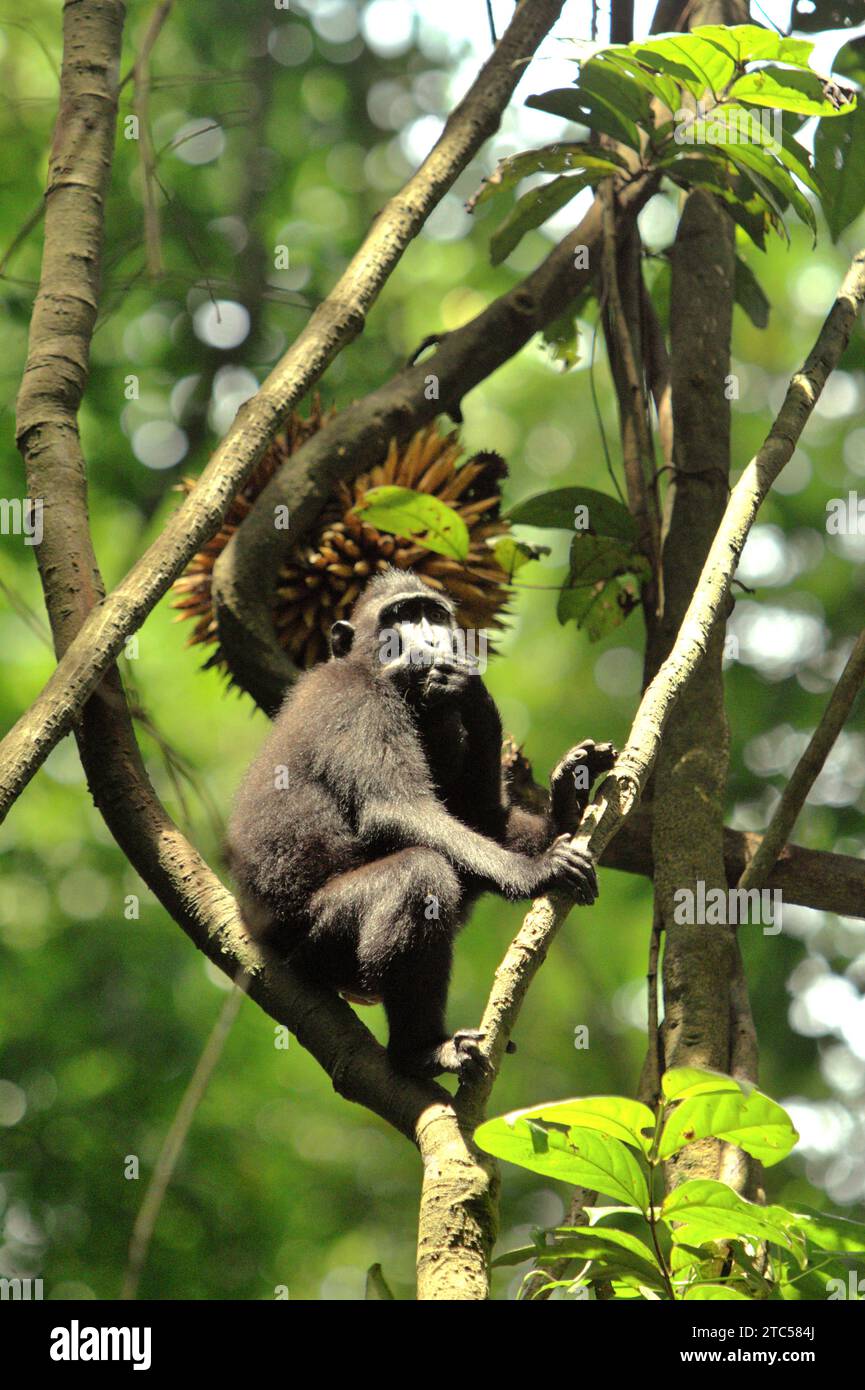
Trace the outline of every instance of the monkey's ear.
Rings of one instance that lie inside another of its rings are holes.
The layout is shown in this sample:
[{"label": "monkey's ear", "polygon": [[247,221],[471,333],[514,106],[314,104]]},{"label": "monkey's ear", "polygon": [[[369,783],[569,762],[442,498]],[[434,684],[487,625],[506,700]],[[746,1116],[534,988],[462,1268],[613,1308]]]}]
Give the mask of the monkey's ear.
[{"label": "monkey's ear", "polygon": [[332,625],[330,634],[332,655],[339,657],[346,655],[351,649],[354,637],[354,626],[348,621],[337,621]]}]

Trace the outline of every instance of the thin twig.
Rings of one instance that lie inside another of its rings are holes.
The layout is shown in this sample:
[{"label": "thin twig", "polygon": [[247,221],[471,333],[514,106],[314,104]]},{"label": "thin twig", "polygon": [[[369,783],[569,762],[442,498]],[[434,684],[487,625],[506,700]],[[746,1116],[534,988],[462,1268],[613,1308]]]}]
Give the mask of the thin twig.
[{"label": "thin twig", "polygon": [[144,228],[146,257],[149,276],[154,282],[161,277],[163,270],[159,209],[155,194],[155,157],[149,123],[150,55],[163,26],[173,6],[174,0],[160,0],[152,16],[134,65],[134,109],[138,119],[138,129],[144,211]]},{"label": "thin twig", "polygon": [[634,335],[639,326],[636,316],[627,311],[619,281],[619,240],[616,222],[616,198],[614,180],[604,180],[601,190],[604,232],[603,245],[603,268],[604,286],[607,297],[606,334],[614,384],[619,405],[623,459],[630,509],[636,521],[642,552],[650,562],[653,575],[657,576],[660,565],[660,533],[653,483],[655,463],[642,365],[637,359]]},{"label": "thin twig", "polygon": [[665,1061],[663,1053],[663,1041],[659,1018],[659,1001],[658,980],[661,940],[663,932],[663,917],[657,894],[653,907],[653,918],[650,939],[647,972],[647,1054],[640,1085],[640,1099],[653,1108],[657,1105],[660,1092],[660,1079],[665,1069]]},{"label": "thin twig", "polygon": [[865,630],[860,634],[821,718],[786,786],[771,818],[758,850],[745,869],[738,884],[739,889],[762,888],[789,836],[805,801],[844,725],[865,678]]},{"label": "thin twig", "polygon": [[17,249],[26,239],[29,234],[39,223],[44,215],[45,205],[43,197],[19,229],[0,261],[0,277],[5,276],[6,267]]},{"label": "thin twig", "polygon": [[[142,46],[134,63],[121,80],[118,87],[118,92],[122,91],[129,82],[136,79],[136,69],[143,56],[146,62],[173,5],[174,0],[159,0],[150,20],[142,42]],[[188,85],[195,80],[199,80],[196,74],[195,78],[183,78],[183,85]]]},{"label": "thin twig", "polygon": [[161,1207],[197,1110],[205,1094],[245,994],[245,988],[235,985],[224,1002],[164,1140],[134,1225],[130,1241],[128,1260],[120,1296],[124,1300],[135,1299],[151,1241]]}]

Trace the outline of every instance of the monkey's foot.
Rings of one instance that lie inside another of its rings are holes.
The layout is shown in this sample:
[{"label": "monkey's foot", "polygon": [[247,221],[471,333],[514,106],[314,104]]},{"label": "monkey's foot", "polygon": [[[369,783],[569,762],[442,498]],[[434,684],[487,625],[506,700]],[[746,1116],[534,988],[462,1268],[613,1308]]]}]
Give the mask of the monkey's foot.
[{"label": "monkey's foot", "polygon": [[597,779],[612,768],[618,755],[614,746],[610,742],[598,744],[587,738],[580,744],[572,748],[561,760],[552,773],[550,781],[552,814],[555,825],[562,831],[573,831],[588,804],[592,788]]},{"label": "monkey's foot", "polygon": [[457,1031],[450,1040],[442,1044],[439,1049],[441,1069],[462,1076],[483,1067],[484,1061],[480,1046],[486,1034],[480,1030],[461,1029]]},{"label": "monkey's foot", "polygon": [[[461,1029],[438,1045],[410,1055],[396,1055],[392,1057],[393,1063],[398,1070],[408,1074],[428,1079],[444,1073],[455,1074],[462,1080],[487,1065],[480,1046],[486,1035],[482,1030]],[[516,1053],[516,1044],[509,1041],[505,1049],[509,1053]]]},{"label": "monkey's foot", "polygon": [[449,1073],[464,1076],[472,1070],[483,1066],[484,1060],[480,1051],[480,1044],[485,1035],[481,1030],[458,1030],[452,1037],[432,1047],[411,1054],[393,1055],[393,1062],[397,1069],[408,1074],[428,1079],[444,1073]]},{"label": "monkey's foot", "polygon": [[598,777],[612,768],[618,755],[617,751],[613,744],[608,742],[597,744],[592,739],[586,739],[569,751],[561,761],[553,775],[554,779],[567,773],[574,774],[581,768],[585,768],[585,779],[588,783],[588,791]]}]

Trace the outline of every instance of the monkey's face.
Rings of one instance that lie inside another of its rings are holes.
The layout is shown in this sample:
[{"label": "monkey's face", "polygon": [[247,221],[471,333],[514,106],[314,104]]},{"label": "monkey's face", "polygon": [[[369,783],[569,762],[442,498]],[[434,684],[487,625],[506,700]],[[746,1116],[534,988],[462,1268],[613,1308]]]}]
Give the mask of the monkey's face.
[{"label": "monkey's face", "polygon": [[384,674],[411,704],[424,707],[435,704],[459,692],[476,672],[475,664],[466,659],[465,646],[449,605],[432,593],[428,596],[415,593],[397,598],[382,609],[377,632],[377,656]]}]

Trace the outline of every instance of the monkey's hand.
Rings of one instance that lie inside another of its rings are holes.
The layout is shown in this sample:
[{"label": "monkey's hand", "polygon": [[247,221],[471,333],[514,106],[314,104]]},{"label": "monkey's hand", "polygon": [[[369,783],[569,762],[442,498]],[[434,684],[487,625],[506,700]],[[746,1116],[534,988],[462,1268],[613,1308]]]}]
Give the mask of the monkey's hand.
[{"label": "monkey's hand", "polygon": [[596,744],[589,738],[570,750],[557,765],[550,778],[552,818],[557,831],[574,831],[588,802],[593,784],[601,774],[611,770],[618,755],[617,751],[611,743]]},{"label": "monkey's hand", "polygon": [[456,661],[436,662],[431,668],[422,685],[423,700],[426,705],[434,705],[463,695],[481,681],[474,663]]},{"label": "monkey's hand", "polygon": [[591,857],[574,846],[568,833],[558,837],[540,859],[541,881],[535,890],[539,894],[558,888],[570,893],[579,904],[591,905],[598,897],[598,887],[594,863]]}]

